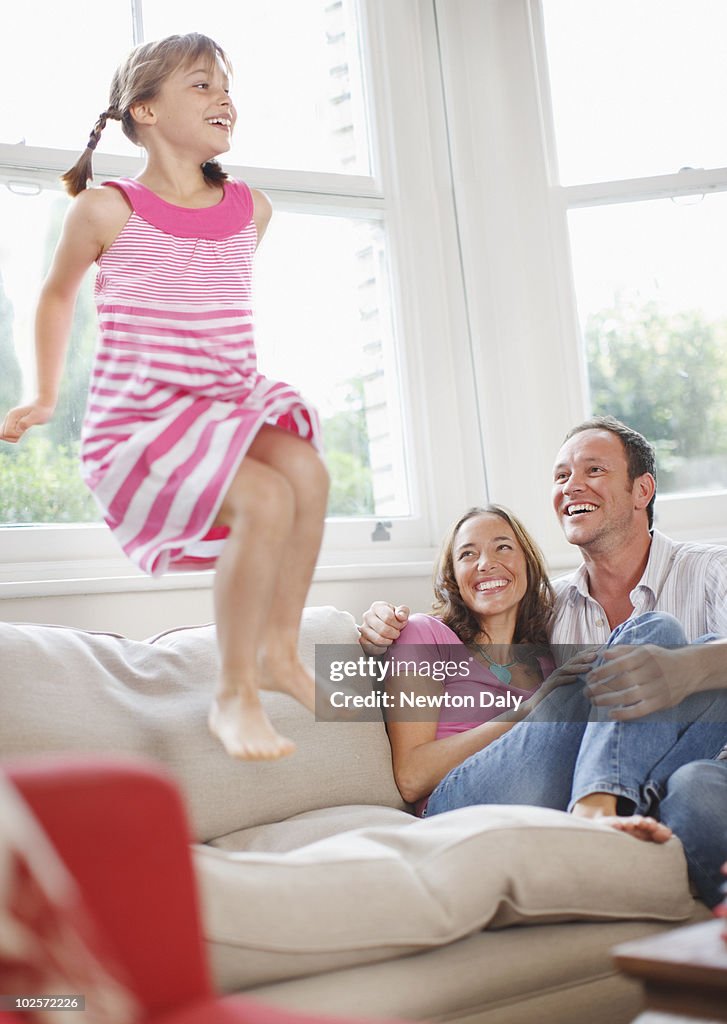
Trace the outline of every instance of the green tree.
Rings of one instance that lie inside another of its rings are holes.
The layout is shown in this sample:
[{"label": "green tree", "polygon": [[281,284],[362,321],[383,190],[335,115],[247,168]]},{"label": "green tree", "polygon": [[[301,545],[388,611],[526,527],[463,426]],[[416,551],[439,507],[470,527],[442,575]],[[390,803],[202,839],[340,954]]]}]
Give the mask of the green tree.
[{"label": "green tree", "polygon": [[[78,297],[72,327],[67,363],[56,412],[52,421],[42,428],[35,428],[17,445],[1,445],[0,450],[0,523],[82,522],[96,521],[99,516],[94,501],[80,478],[78,453],[80,431],[85,404],[96,330],[96,320],[90,286],[86,280]],[[4,410],[20,401],[21,375],[13,347],[12,310],[0,280],[0,399]],[[60,197],[52,210],[44,251],[44,271],[48,269],[59,236],[68,200]]]},{"label": "green tree", "polygon": [[345,408],[324,420],[322,425],[327,462],[331,478],[328,512],[330,516],[358,516],[374,514],[374,502],[362,381],[356,377],[348,382],[348,392],[345,397]]},{"label": "green tree", "polygon": [[0,522],[7,524],[92,522],[98,520],[99,514],[92,496],[80,480],[78,453],[64,446],[55,445],[45,432],[47,428],[36,428],[15,447],[6,446],[0,456]]},{"label": "green tree", "polygon": [[699,312],[689,311],[667,314],[653,301],[642,306],[618,300],[614,307],[600,311],[588,319],[585,330],[586,351],[589,371],[592,411],[596,414],[612,414],[648,437],[657,447],[662,482],[669,486],[675,473],[690,460],[727,454],[727,405],[724,400],[727,387],[727,321],[707,322]]},{"label": "green tree", "polygon": [[5,289],[3,277],[0,270],[0,420],[8,410],[19,403],[21,398],[22,380],[22,374],[15,350],[13,325],[14,319],[14,309]]}]

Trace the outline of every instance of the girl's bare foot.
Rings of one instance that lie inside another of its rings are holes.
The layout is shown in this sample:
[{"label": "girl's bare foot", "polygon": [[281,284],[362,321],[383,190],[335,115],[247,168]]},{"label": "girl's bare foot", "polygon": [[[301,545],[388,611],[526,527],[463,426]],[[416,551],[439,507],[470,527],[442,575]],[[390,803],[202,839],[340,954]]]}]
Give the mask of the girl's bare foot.
[{"label": "girl's bare foot", "polygon": [[232,692],[215,695],[208,717],[209,730],[220,740],[228,754],[235,758],[247,760],[272,760],[292,754],[296,745],[276,732],[260,703],[257,694],[250,696]]},{"label": "girl's bare foot", "polygon": [[311,711],[315,712],[316,683],[313,677],[300,661],[296,649],[288,653],[277,651],[273,654],[268,653],[262,656],[259,675],[263,689],[287,693]]}]

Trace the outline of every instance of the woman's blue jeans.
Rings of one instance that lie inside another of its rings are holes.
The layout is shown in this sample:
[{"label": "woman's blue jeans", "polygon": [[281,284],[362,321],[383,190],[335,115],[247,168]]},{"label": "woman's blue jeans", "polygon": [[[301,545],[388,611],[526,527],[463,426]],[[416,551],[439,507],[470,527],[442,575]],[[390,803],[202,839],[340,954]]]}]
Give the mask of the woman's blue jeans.
[{"label": "woman's blue jeans", "polygon": [[[714,865],[714,853],[706,857],[711,888],[702,890],[697,872],[693,875],[703,897],[710,905],[719,901],[719,864],[727,855],[727,762],[713,761],[727,740],[727,690],[693,694],[677,706],[631,722],[607,721],[607,712],[592,707],[580,680],[551,692],[526,720],[449,772],[430,795],[426,816],[473,804],[526,804],[569,810],[577,800],[593,792],[604,792],[616,795],[620,813],[655,813],[662,801],[661,817],[682,839],[689,858],[693,815],[679,793],[687,789],[685,778],[674,773],[701,760],[717,766],[716,799],[722,801],[721,814],[703,815],[699,827],[714,835],[714,846],[722,848]],[[651,612],[626,621],[612,633],[607,646],[651,643],[664,647],[684,647],[688,642],[678,621],[665,613]],[[701,848],[706,844],[698,837],[692,845]]]}]

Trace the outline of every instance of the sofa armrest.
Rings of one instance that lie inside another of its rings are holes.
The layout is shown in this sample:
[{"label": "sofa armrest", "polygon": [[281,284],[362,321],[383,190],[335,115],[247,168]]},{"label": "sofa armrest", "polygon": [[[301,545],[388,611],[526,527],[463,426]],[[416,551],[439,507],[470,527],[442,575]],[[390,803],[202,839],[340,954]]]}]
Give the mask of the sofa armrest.
[{"label": "sofa armrest", "polygon": [[189,852],[190,837],[185,812],[175,785],[150,763],[91,755],[19,759],[3,763],[3,768],[22,795],[79,886],[89,910],[127,973],[130,985],[148,1013],[210,997],[212,992],[203,949],[196,887]]}]

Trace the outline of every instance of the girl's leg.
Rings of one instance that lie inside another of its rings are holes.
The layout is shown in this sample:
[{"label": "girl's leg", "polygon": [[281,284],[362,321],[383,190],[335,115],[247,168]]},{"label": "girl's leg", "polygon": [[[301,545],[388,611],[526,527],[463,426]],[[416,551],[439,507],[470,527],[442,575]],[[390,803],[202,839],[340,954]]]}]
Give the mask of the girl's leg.
[{"label": "girl's leg", "polygon": [[217,563],[214,586],[215,617],[221,664],[220,682],[209,716],[210,729],[221,741],[230,755],[242,758],[276,758],[293,752],[293,744],[275,732],[259,702],[258,654],[261,637],[266,627],[281,562],[289,541],[294,515],[293,491],[283,475],[248,455],[242,462],[221,506],[216,522],[229,527],[230,532]]},{"label": "girl's leg", "polygon": [[313,711],[315,706],[315,682],[300,661],[298,654],[298,642],[301,617],[317,560],[322,538],[328,497],[329,479],[325,464],[311,444],[288,432],[272,427],[266,427],[261,430],[251,448],[251,453],[270,467],[281,473],[292,488],[295,510],[291,531],[279,566],[269,614],[261,639],[261,685],[266,688],[282,690],[291,694]]},{"label": "girl's leg", "polygon": [[328,474],[322,461],[310,443],[272,426],[264,426],[255,438],[223,502],[217,522],[231,528],[218,564],[215,582],[216,621],[222,661],[221,685],[210,715],[210,727],[233,756],[244,758],[272,758],[291,753],[294,745],[275,733],[259,702],[258,688],[285,691],[313,710],[315,701],[315,682],[299,661],[297,649],[300,620],[321,542],[328,492]]}]

